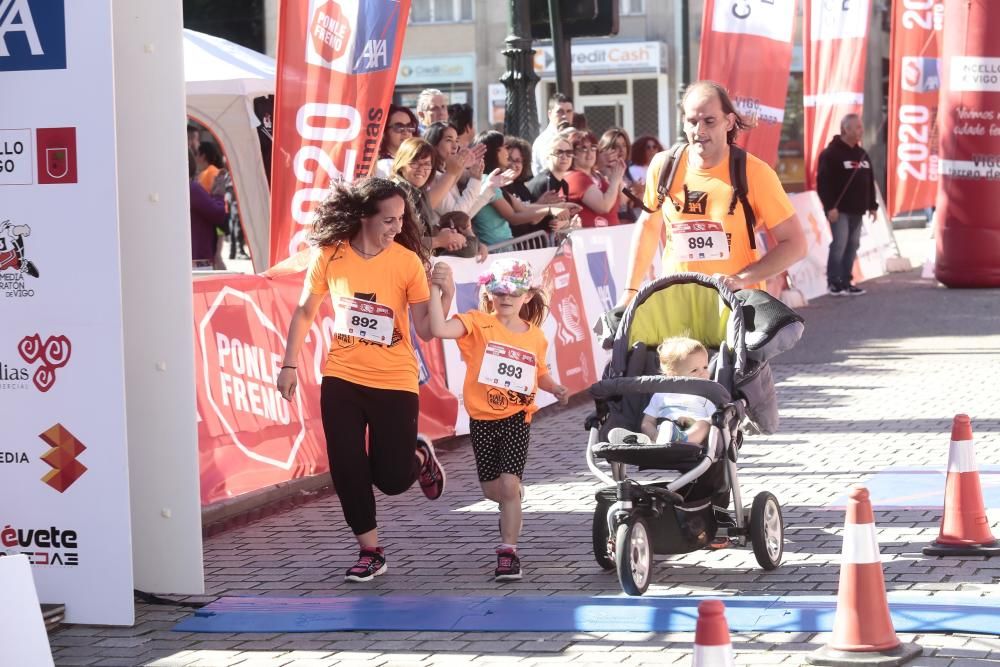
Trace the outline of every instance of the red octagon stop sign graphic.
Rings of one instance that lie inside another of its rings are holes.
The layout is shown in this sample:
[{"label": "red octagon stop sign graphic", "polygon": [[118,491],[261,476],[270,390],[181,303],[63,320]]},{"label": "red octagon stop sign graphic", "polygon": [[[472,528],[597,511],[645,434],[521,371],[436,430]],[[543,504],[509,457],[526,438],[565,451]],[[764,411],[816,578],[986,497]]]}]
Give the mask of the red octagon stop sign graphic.
[{"label": "red octagon stop sign graphic", "polygon": [[344,55],[351,35],[351,28],[341,11],[339,4],[333,0],[330,0],[317,8],[313,15],[309,31],[313,46],[317,54],[326,61],[331,63]]},{"label": "red octagon stop sign graphic", "polygon": [[291,469],[306,433],[303,417],[301,391],[297,391],[291,403],[282,398],[275,385],[285,347],[285,340],[281,332],[250,295],[227,286],[220,291],[199,325],[203,380],[207,399],[223,428],[232,438],[237,447],[251,459],[287,470]]}]

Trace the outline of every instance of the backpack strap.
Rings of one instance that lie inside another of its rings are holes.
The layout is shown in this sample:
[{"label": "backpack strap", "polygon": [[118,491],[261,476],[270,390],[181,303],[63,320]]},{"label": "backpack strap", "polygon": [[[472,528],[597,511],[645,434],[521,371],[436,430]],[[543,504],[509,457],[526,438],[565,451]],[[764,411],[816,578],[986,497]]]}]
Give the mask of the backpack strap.
[{"label": "backpack strap", "polygon": [[662,207],[667,198],[671,186],[674,180],[682,154],[686,149],[689,144],[685,141],[679,141],[672,146],[667,153],[666,159],[661,167],[659,180],[657,190],[658,210]]},{"label": "backpack strap", "polygon": [[756,218],[748,198],[747,163],[747,152],[735,144],[730,146],[730,178],[733,189],[733,193],[729,208],[729,215],[734,214],[737,201],[741,203],[743,208],[749,242],[751,249],[756,250],[756,236],[755,232]]}]

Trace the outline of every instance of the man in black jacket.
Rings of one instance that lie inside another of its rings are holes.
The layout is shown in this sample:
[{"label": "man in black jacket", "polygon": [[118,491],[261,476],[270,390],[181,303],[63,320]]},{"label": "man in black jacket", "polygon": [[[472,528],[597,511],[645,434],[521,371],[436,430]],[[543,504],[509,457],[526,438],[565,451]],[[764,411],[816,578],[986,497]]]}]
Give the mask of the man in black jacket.
[{"label": "man in black jacket", "polygon": [[866,291],[851,283],[852,272],[860,240],[862,223],[865,213],[874,216],[877,207],[872,167],[870,157],[860,145],[863,132],[862,122],[858,114],[846,114],[841,121],[841,133],[835,136],[818,157],[817,190],[830,225],[833,239],[830,245],[827,265],[828,291],[832,296],[863,295]]}]

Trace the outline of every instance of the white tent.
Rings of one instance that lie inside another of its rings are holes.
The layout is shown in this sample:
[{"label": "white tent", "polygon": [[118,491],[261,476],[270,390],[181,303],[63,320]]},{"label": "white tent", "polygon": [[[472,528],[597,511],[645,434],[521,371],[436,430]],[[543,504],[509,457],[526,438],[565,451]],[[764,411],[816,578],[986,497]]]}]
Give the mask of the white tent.
[{"label": "white tent", "polygon": [[185,77],[188,115],[206,127],[218,140],[226,155],[232,174],[238,202],[255,271],[259,272],[268,269],[270,197],[257,134],[258,122],[253,110],[253,98],[275,94],[275,61],[270,57],[220,38],[184,29]]}]

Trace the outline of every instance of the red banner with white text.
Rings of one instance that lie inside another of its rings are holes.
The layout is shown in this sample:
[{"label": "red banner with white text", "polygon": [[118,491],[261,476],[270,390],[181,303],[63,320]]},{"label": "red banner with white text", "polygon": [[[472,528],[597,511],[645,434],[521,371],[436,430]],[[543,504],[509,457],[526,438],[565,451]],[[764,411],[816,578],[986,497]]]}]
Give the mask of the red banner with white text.
[{"label": "red banner with white text", "polygon": [[767,3],[751,2],[747,0],[705,0],[699,60],[698,78],[716,81],[727,88],[734,103],[741,115],[755,127],[740,134],[737,143],[770,165],[775,166],[783,121],[792,56],[792,33],[796,0],[775,0]]},{"label": "red banner with white text", "polygon": [[[194,318],[196,351],[198,432],[203,505],[297,478],[323,473],[329,470],[320,411],[320,389],[327,353],[334,339],[332,306],[325,299],[307,335],[297,363],[299,384],[292,402],[282,399],[275,386],[291,315],[302,288],[302,273],[275,279],[253,276],[208,277],[194,281]],[[433,439],[453,434],[459,402],[447,391],[441,341],[423,342],[413,337],[419,365],[421,406],[418,430]]]},{"label": "red banner with white text", "polygon": [[804,149],[806,184],[807,189],[815,189],[818,155],[834,136],[839,133],[840,121],[844,115],[851,113],[862,114],[864,99],[865,70],[870,4],[869,0],[831,3],[827,0],[805,0],[803,89],[804,95]]},{"label": "red banner with white text", "polygon": [[312,210],[325,196],[332,180],[354,180],[368,175],[374,163],[396,77],[411,0],[302,0],[280,3],[271,198],[270,266],[304,249]]},{"label": "red banner with white text", "polygon": [[892,6],[887,179],[887,205],[890,217],[934,206],[939,180],[938,118],[939,94],[941,87],[940,48],[944,11],[944,4],[939,0],[896,0]]}]

